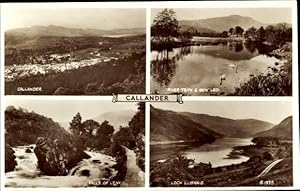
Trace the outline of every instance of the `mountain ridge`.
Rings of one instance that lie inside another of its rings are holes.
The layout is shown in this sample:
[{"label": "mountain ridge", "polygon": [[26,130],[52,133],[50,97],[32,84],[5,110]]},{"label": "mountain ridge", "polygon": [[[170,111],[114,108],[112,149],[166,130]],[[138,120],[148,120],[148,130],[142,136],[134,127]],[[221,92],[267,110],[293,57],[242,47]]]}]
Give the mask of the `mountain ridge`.
[{"label": "mountain ridge", "polygon": [[201,114],[186,112],[180,112],[184,115],[189,117],[194,121],[199,123],[203,123],[209,128],[214,131],[218,132],[222,131],[221,133],[228,137],[246,138],[251,137],[255,134],[269,129],[273,127],[275,125],[273,124],[265,121],[254,119],[232,119],[219,116],[214,116],[206,114]]},{"label": "mountain ridge", "polygon": [[151,126],[150,124],[151,132],[151,142],[161,142],[176,141],[181,140],[188,141],[195,140],[203,142],[201,143],[206,143],[214,141],[216,138],[223,137],[223,135],[219,133],[213,131],[207,128],[201,124],[197,124],[188,118],[178,113],[173,111],[169,111],[155,108],[151,105],[150,111],[151,117]]},{"label": "mountain ridge", "polygon": [[287,117],[281,121],[281,122],[270,129],[269,130],[258,133],[254,136],[258,137],[267,137],[265,136],[277,137],[291,140],[292,138],[292,116],[289,116]]},{"label": "mountain ridge", "polygon": [[10,29],[6,31],[5,30],[5,35],[20,36],[24,35],[24,36],[33,38],[34,37],[52,36],[63,37],[81,37],[94,36],[96,37],[106,35],[138,35],[145,34],[145,28],[124,28],[107,30],[99,29],[85,28],[87,29],[79,28],[66,27],[55,25],[49,25],[45,26],[41,25],[32,25],[34,26],[20,28]]},{"label": "mountain ridge", "polygon": [[150,114],[151,112],[151,141],[154,142],[186,141],[201,139],[207,141],[205,138],[206,136],[214,139],[223,137],[242,138],[248,138],[252,137],[257,133],[271,129],[275,124],[259,120],[253,119],[240,119],[238,120],[226,118],[218,116],[211,116],[207,114],[201,114],[186,112],[179,112],[167,110],[156,108],[151,105]]},{"label": "mountain ridge", "polygon": [[[266,26],[270,24],[259,22],[251,17],[250,17],[238,15],[230,15],[226,16],[223,16],[210,18],[202,19],[184,20],[180,20],[179,22],[179,26],[184,25],[196,28],[205,28],[206,30],[210,30],[218,32],[228,31],[231,27],[233,28],[236,26],[240,26],[245,30],[253,26],[254,27],[258,28],[261,26]],[[199,31],[197,32],[201,32],[203,31]]]}]

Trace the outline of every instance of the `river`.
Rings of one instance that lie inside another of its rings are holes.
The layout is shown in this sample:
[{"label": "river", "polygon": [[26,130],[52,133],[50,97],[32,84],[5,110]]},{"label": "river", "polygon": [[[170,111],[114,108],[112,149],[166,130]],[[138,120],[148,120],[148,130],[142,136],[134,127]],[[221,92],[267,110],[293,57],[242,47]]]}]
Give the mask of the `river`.
[{"label": "river", "polygon": [[252,138],[222,138],[217,140],[210,144],[206,144],[200,145],[185,143],[170,144],[152,145],[151,148],[151,161],[159,161],[163,162],[168,156],[178,154],[185,156],[190,159],[194,159],[197,163],[201,162],[206,163],[211,163],[212,167],[216,167],[229,165],[234,164],[238,164],[242,162],[246,161],[250,158],[245,156],[235,154],[234,157],[229,155],[233,149],[233,147],[253,144],[251,141]]},{"label": "river", "polygon": [[[262,47],[258,48],[240,43],[227,43],[229,44],[209,45],[193,46],[174,48],[172,50],[152,51],[151,54],[151,93],[170,94],[176,92],[180,92],[186,95],[225,95],[234,93],[236,87],[239,87],[241,83],[248,81],[252,76],[262,73],[267,73],[273,67],[279,68],[283,62],[280,60],[274,57],[267,56],[266,50],[267,48]],[[220,76],[224,75],[225,79],[221,83]],[[212,90],[211,92],[207,92],[207,89]]]},{"label": "river", "polygon": [[[105,181],[110,179],[117,175],[117,171],[112,167],[117,163],[114,157],[97,152],[85,151],[91,158],[83,160],[77,164],[77,166],[70,170],[69,175],[65,176],[47,176],[42,174],[37,165],[37,159],[35,153],[33,152],[35,145],[29,145],[27,146],[22,146],[14,147],[17,165],[14,171],[9,172],[5,173],[5,186],[8,187],[85,187],[92,186],[90,181]],[[126,148],[128,161],[127,164],[127,174],[124,181],[120,186],[139,186],[144,185],[144,180],[143,173],[138,167],[135,162],[136,157],[134,152]],[[83,174],[88,171],[89,176],[84,176]],[[29,148],[32,152],[26,152]],[[119,181],[115,181],[116,186]]]}]

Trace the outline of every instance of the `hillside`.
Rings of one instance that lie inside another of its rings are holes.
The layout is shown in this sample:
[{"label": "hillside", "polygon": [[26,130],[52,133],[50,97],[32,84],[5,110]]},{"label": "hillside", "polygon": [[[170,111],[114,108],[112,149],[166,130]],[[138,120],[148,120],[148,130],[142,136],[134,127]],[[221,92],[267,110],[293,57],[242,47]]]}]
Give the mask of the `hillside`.
[{"label": "hillside", "polygon": [[91,29],[71,28],[53,25],[43,26],[37,25],[29,27],[13,29],[6,31],[5,34],[7,36],[16,36],[37,37],[47,36],[66,37],[82,37],[93,36],[114,35],[136,35],[145,34],[145,28],[120,29],[109,30]]},{"label": "hillside", "polygon": [[29,112],[22,108],[17,109],[12,106],[8,106],[5,111],[5,137],[6,141],[5,142],[11,146],[19,146],[31,144],[35,144],[38,137],[61,138],[65,140],[70,138],[70,134],[57,123],[51,119],[33,112]]},{"label": "hillside", "polygon": [[135,115],[136,111],[132,110],[125,110],[125,111],[107,112],[100,115],[94,118],[94,120],[101,124],[104,120],[110,121],[109,122],[113,127],[114,125],[115,130],[119,129],[120,126],[124,127],[129,125],[128,124],[128,123],[132,118]]},{"label": "hillside", "polygon": [[191,27],[195,28],[198,32],[205,33],[211,33],[216,34],[217,32],[217,31],[207,28],[204,27],[200,25],[191,25],[183,23],[181,26],[181,22],[179,22],[180,26],[180,31],[186,31],[190,29],[190,27]]},{"label": "hillside", "polygon": [[204,126],[193,121],[187,117],[181,114],[176,112],[163,110],[155,108],[152,105],[150,110],[151,116],[151,141],[155,142],[174,141],[186,140],[187,141],[195,140],[199,140],[204,143],[213,142],[215,138],[222,137],[222,134],[213,131],[209,129]]},{"label": "hillside", "polygon": [[179,21],[179,26],[188,26],[196,28],[199,32],[205,32],[209,30],[217,32],[228,31],[230,27],[240,26],[244,29],[247,29],[253,26],[254,27],[258,28],[262,26],[266,26],[267,24],[262,23],[253,19],[253,18],[249,17],[245,17],[238,15],[229,15],[231,16],[217,17],[204,19],[190,20],[185,20]]},{"label": "hillside", "polygon": [[233,137],[242,138],[251,137],[255,134],[269,129],[275,125],[264,121],[262,121],[253,119],[249,119],[235,120],[221,117],[217,116],[212,116],[205,114],[199,114],[184,112],[180,114],[188,117],[193,121],[204,125],[209,129],[216,132],[221,133],[228,137]]},{"label": "hillside", "polygon": [[255,135],[255,137],[265,137],[269,136],[273,137],[277,137],[291,140],[292,138],[292,116],[290,116],[286,118],[277,125],[270,129],[266,131],[261,132]]}]

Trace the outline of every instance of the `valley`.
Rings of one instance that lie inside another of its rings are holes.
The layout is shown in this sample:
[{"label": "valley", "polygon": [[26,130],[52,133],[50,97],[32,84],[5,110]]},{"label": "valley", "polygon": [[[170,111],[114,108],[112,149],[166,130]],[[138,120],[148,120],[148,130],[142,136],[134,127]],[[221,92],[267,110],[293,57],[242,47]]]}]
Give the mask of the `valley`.
[{"label": "valley", "polygon": [[[151,137],[150,154],[151,158],[150,162],[151,168],[151,186],[186,186],[270,186],[285,186],[292,185],[292,151],[291,130],[292,128],[291,117],[288,117],[280,123],[276,125],[263,121],[252,119],[243,119],[237,120],[204,114],[193,113],[189,112],[178,112],[160,109],[151,106]],[[193,132],[193,137],[186,132]],[[279,134],[277,129],[281,129]],[[165,124],[169,121],[169,125]]]},{"label": "valley", "polygon": [[[112,31],[87,31],[83,32],[79,30],[77,36],[74,32],[75,29],[50,25],[52,26],[36,26],[6,31],[5,36],[5,70],[6,94],[13,94],[64,95],[79,95],[110,94],[114,91],[138,93],[142,93],[144,89],[145,67],[145,34],[141,33],[142,29],[132,29],[132,35],[128,35],[112,36],[110,37],[103,35],[113,33]],[[18,91],[18,87],[40,87],[42,91]],[[115,32],[120,35],[127,30],[120,30]],[[77,76],[83,77],[78,81]],[[115,75],[117,71],[120,71],[119,75]]]}]

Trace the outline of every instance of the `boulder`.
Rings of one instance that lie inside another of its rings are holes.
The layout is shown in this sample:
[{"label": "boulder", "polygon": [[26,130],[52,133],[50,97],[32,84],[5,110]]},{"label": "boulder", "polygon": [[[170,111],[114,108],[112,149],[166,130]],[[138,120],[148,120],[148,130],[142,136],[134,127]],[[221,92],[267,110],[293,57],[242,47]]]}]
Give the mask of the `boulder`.
[{"label": "boulder", "polygon": [[32,151],[28,146],[25,151],[27,153],[32,153]]},{"label": "boulder", "polygon": [[71,169],[77,165],[77,163],[84,159],[90,158],[90,156],[83,151],[78,148],[72,143],[69,141],[61,140],[57,139],[53,140],[48,138],[40,137],[37,139],[36,146],[34,152],[38,160],[38,167],[44,174],[52,176],[61,175],[67,175]]},{"label": "boulder", "polygon": [[15,154],[14,156],[14,151],[7,143],[5,146],[5,172],[13,171],[15,168],[17,164],[15,158],[16,160]]}]

